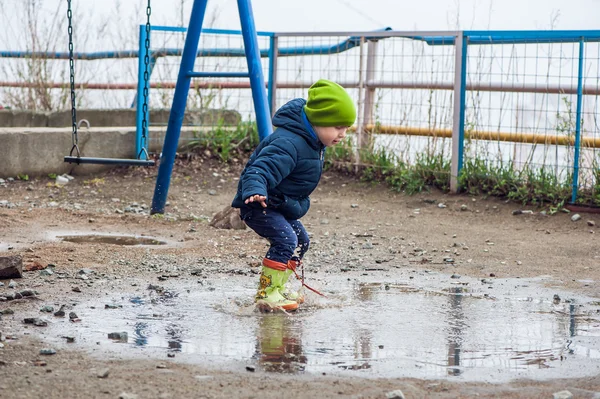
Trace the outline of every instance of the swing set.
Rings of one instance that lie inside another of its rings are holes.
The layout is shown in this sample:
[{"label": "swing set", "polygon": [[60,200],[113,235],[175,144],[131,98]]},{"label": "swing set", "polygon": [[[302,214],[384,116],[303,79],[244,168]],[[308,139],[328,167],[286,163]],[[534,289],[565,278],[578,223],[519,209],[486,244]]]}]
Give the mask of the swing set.
[{"label": "swing set", "polygon": [[[249,78],[254,106],[259,137],[261,140],[273,132],[261,61],[256,29],[250,0],[237,0],[248,72],[201,72],[193,71],[208,0],[194,0],[188,27],[165,137],[160,159],[159,167],[152,204],[151,213],[164,213],[165,206],[187,102],[187,98],[192,78],[222,77],[227,78]],[[151,27],[150,23],[151,7],[149,0],[146,7],[147,20],[145,28],[145,43],[143,85],[143,104],[137,110],[143,114],[141,126],[141,144],[137,146],[137,159],[122,159],[82,157],[78,144],[76,112],[72,27],[72,17],[71,0],[67,0],[68,6],[68,19],[72,128],[72,139],[73,143],[69,156],[64,157],[65,162],[80,164],[98,164],[144,166],[152,166],[156,163],[148,158],[147,146],[149,86],[150,38]]]},{"label": "swing set", "polygon": [[69,48],[70,79],[71,99],[72,135],[72,147],[68,156],[64,156],[64,162],[80,164],[128,165],[131,166],[154,166],[156,161],[149,159],[147,148],[147,132],[148,128],[147,113],[148,106],[149,54],[149,35],[151,27],[150,23],[151,7],[151,1],[148,0],[146,11],[147,16],[146,27],[146,34],[144,61],[145,68],[144,73],[144,82],[142,111],[143,115],[141,130],[141,148],[136,159],[101,158],[95,157],[82,157],[78,142],[78,125],[76,113],[75,76],[74,69],[72,13],[71,0],[67,0],[68,8],[67,12],[68,22]]}]

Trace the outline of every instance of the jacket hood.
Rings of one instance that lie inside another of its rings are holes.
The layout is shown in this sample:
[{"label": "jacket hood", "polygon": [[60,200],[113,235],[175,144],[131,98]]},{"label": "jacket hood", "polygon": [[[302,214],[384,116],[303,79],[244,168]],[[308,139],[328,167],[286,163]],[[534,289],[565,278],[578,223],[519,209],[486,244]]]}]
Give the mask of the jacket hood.
[{"label": "jacket hood", "polygon": [[322,145],[314,133],[309,130],[310,128],[304,124],[302,115],[306,100],[299,98],[290,101],[281,107],[275,114],[272,121],[274,126],[280,128],[284,129],[304,137],[309,144],[316,149],[320,149]]}]

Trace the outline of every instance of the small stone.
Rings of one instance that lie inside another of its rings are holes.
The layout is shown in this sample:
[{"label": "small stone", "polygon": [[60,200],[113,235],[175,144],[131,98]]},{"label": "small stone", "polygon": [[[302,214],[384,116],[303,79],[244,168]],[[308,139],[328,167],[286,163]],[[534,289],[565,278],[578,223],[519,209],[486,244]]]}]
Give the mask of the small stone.
[{"label": "small stone", "polygon": [[65,305],[62,305],[58,311],[54,313],[54,316],[59,317],[64,317],[66,313],[64,309],[65,309]]},{"label": "small stone", "polygon": [[553,395],[553,399],[569,399],[573,398],[573,394],[569,391],[568,390],[564,390],[564,391],[555,392]]},{"label": "small stone", "polygon": [[588,220],[587,223],[587,225],[591,227],[595,226],[595,221],[591,220]]},{"label": "small stone", "polygon": [[19,292],[22,297],[31,297],[36,295],[36,291],[34,291],[30,289],[26,289]]},{"label": "small stone", "polygon": [[327,219],[323,219],[319,222],[323,225],[325,225],[329,224],[329,220]]},{"label": "small stone", "polygon": [[13,289],[17,287],[17,283],[15,281],[11,280],[10,281],[8,285],[8,288],[13,288]]},{"label": "small stone", "polygon": [[65,338],[67,343],[74,343],[75,341],[75,337],[73,336],[65,336],[62,338]]},{"label": "small stone", "polygon": [[14,314],[14,310],[13,310],[9,308],[7,309],[6,309],[2,311],[0,311],[0,314],[7,315],[9,315]]},{"label": "small stone", "polygon": [[79,319],[76,313],[74,312],[70,312],[69,315],[69,319],[72,321],[79,320]]},{"label": "small stone", "polygon": [[518,265],[522,265],[522,262],[520,261],[516,261],[517,266]]},{"label": "small stone", "polygon": [[54,274],[54,271],[50,268],[45,268],[47,269],[40,270],[39,275],[42,276],[50,276]]},{"label": "small stone", "polygon": [[460,279],[461,277],[461,275],[456,274],[452,274],[451,277],[453,279]]},{"label": "small stone", "polygon": [[119,395],[118,399],[137,399],[138,397],[137,395],[124,392],[123,392]]},{"label": "small stone", "polygon": [[398,390],[391,391],[386,393],[386,398],[389,399],[405,399],[405,397],[402,391],[398,389]]},{"label": "small stone", "polygon": [[165,369],[168,367],[164,364],[159,364],[155,367],[158,369]]},{"label": "small stone", "polygon": [[462,204],[460,208],[461,211],[466,211],[468,210],[468,206],[466,204]]},{"label": "small stone", "polygon": [[373,249],[374,247],[372,243],[370,242],[368,242],[363,244],[362,249]]},{"label": "small stone", "polygon": [[53,355],[57,353],[54,349],[49,348],[45,348],[40,350],[40,355]]},{"label": "small stone", "polygon": [[78,271],[79,276],[80,275],[89,275],[95,273],[95,271],[91,269],[87,268],[85,268]]},{"label": "small stone", "polygon": [[24,321],[25,324],[32,324],[35,326],[43,327],[47,326],[47,322],[46,321],[39,318],[25,318]]},{"label": "small stone", "polygon": [[217,195],[217,194],[216,190],[208,190],[208,194],[212,196]]},{"label": "small stone", "polygon": [[175,357],[175,353],[169,353],[166,355],[170,358],[174,358]]},{"label": "small stone", "polygon": [[73,293],[74,292],[81,293],[81,289],[78,287],[76,286],[72,288]]},{"label": "small stone", "polygon": [[122,305],[116,304],[105,304],[105,309],[115,309],[122,308]]},{"label": "small stone", "polygon": [[[578,214],[574,214],[571,216],[571,220],[574,222],[581,220],[581,216]],[[562,391],[565,392],[567,391]]]},{"label": "small stone", "polygon": [[50,313],[54,311],[54,310],[53,306],[47,305],[45,306],[43,306],[40,310],[41,312],[45,312]]},{"label": "small stone", "polygon": [[127,332],[113,332],[108,334],[108,338],[110,339],[117,340],[121,342],[127,342],[128,340],[128,336]]},{"label": "small stone", "polygon": [[559,295],[558,294],[554,294],[553,298],[553,302],[556,304],[560,303],[561,299]]},{"label": "small stone", "polygon": [[103,379],[108,377],[110,372],[110,370],[108,369],[102,369],[97,375],[97,377]]},{"label": "small stone", "polygon": [[443,203],[439,203],[438,206],[438,208],[442,209],[447,207],[448,206]]},{"label": "small stone", "polygon": [[256,369],[255,366],[246,366],[246,370],[250,372],[255,372]]},{"label": "small stone", "polygon": [[359,207],[359,205],[357,204],[351,204],[351,208],[353,208],[354,209]]},{"label": "small stone", "polygon": [[447,257],[449,258],[444,258],[443,261],[447,263],[454,263],[455,260],[453,258]]},{"label": "small stone", "polygon": [[521,210],[514,210],[512,213],[512,215],[519,215],[523,213],[523,211]]}]

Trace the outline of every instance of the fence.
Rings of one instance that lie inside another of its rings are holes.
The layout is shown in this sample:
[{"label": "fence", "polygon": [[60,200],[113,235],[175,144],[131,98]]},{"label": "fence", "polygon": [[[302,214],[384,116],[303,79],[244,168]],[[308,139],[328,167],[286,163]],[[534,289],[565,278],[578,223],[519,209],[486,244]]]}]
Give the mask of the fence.
[{"label": "fence", "polygon": [[[598,97],[600,92],[599,31],[521,31],[400,32],[387,30],[372,32],[260,33],[259,42],[271,108],[275,110],[291,98],[306,96],[306,90],[317,78],[328,78],[340,82],[356,100],[359,111],[356,127],[356,146],[372,145],[375,152],[383,149],[393,153],[399,162],[410,165],[426,159],[442,159],[437,165],[452,164],[447,172],[452,191],[473,184],[468,178],[459,180],[457,176],[486,176],[510,174],[524,184],[539,183],[564,197],[567,190],[570,202],[600,205],[599,156]],[[169,108],[176,78],[185,28],[154,27],[152,32],[150,95],[151,108]],[[242,120],[254,120],[249,82],[218,78],[194,81],[188,100],[189,109],[234,109]],[[203,32],[195,70],[233,72],[246,72],[241,34],[233,31],[207,30]],[[138,74],[138,84],[93,83],[89,81],[81,88],[98,89],[127,89],[132,97],[143,80]],[[190,124],[215,124],[219,120],[199,118]],[[137,55],[137,51],[118,53],[119,57]],[[144,30],[140,28],[140,44],[143,38]]]}]

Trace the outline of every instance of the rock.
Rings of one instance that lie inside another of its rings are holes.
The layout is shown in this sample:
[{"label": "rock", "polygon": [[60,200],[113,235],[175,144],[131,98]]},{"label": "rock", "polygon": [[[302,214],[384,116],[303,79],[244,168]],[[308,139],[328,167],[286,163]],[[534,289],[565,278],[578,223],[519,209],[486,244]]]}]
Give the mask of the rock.
[{"label": "rock", "polygon": [[466,211],[468,210],[468,206],[466,204],[462,204],[460,208],[461,211]]},{"label": "rock", "polygon": [[119,395],[118,399],[137,399],[138,397],[137,395],[124,392],[123,392]]},{"label": "rock", "polygon": [[17,287],[17,283],[15,281],[11,280],[10,281],[8,285],[8,288],[13,288],[13,289]]},{"label": "rock", "polygon": [[565,390],[563,391],[555,392],[553,395],[553,399],[569,399],[573,398],[573,396],[571,392],[567,390]]},{"label": "rock", "polygon": [[22,257],[18,255],[12,256],[0,256],[0,279],[17,278],[21,278],[23,269]]},{"label": "rock", "polygon": [[246,228],[245,223],[241,220],[240,216],[239,209],[226,206],[225,208],[216,214],[210,222],[209,225],[218,229],[237,229],[242,230]]},{"label": "rock", "polygon": [[98,378],[102,378],[103,379],[108,377],[110,372],[110,370],[108,369],[102,369],[97,375]]},{"label": "rock", "polygon": [[44,265],[37,261],[34,261],[29,263],[24,267],[25,272],[26,271],[33,271],[46,269],[47,266]]},{"label": "rock", "polygon": [[327,219],[323,219],[319,222],[323,225],[327,225],[329,224],[329,220]]},{"label": "rock", "polygon": [[116,304],[105,304],[105,309],[115,309],[122,308],[122,305]]},{"label": "rock", "polygon": [[60,317],[64,317],[66,313],[64,309],[65,309],[65,305],[62,305],[58,311],[54,313],[54,316]]},{"label": "rock", "polygon": [[254,372],[256,370],[255,366],[246,366],[246,370],[252,372]]},{"label": "rock", "polygon": [[121,342],[127,342],[128,340],[128,336],[127,332],[113,332],[108,334],[108,338],[113,340],[117,340]]},{"label": "rock", "polygon": [[211,190],[213,189],[209,190],[208,189],[208,194],[212,196],[217,195],[217,194],[216,190]]},{"label": "rock", "polygon": [[461,275],[456,274],[452,274],[451,277],[453,279],[460,279],[461,277]]},{"label": "rock", "polygon": [[30,289],[26,289],[19,292],[22,297],[31,297],[36,295],[37,294],[36,291]]},{"label": "rock", "polygon": [[351,204],[351,208],[353,208],[354,209],[359,207],[359,205],[357,204]]},{"label": "rock", "polygon": [[54,310],[53,306],[47,305],[45,306],[43,306],[40,310],[41,312],[45,312],[50,313],[54,311]]},{"label": "rock", "polygon": [[374,247],[374,246],[371,242],[367,242],[363,244],[362,249],[373,249]]},{"label": "rock", "polygon": [[561,299],[559,295],[558,294],[554,294],[553,298],[553,302],[556,304],[560,303]]},{"label": "rock", "polygon": [[14,314],[14,310],[13,310],[9,308],[6,309],[2,311],[0,311],[0,315],[1,314],[5,315]]},{"label": "rock", "polygon": [[74,343],[75,341],[75,337],[73,336],[66,336],[62,337],[65,338],[68,344],[69,343]]},{"label": "rock", "polygon": [[78,287],[76,286],[72,288],[73,293],[74,292],[81,293],[81,289]]},{"label": "rock", "polygon": [[85,268],[78,271],[79,276],[80,275],[89,275],[95,273],[95,271],[91,269]]},{"label": "rock", "polygon": [[50,268],[46,268],[48,269],[40,270],[39,275],[42,276],[50,276],[54,274],[54,271]]},{"label": "rock", "polygon": [[53,355],[57,353],[54,349],[50,348],[45,348],[40,350],[40,355]]},{"label": "rock", "polygon": [[70,312],[69,314],[69,318],[72,322],[73,321],[79,320],[79,319],[76,313],[74,312]]},{"label": "rock", "polygon": [[591,227],[595,226],[595,221],[591,220],[588,220],[587,223],[587,225]]},{"label": "rock", "polygon": [[578,214],[574,214],[571,216],[571,220],[574,222],[581,220],[581,216]]},{"label": "rock", "polygon": [[447,207],[448,206],[443,203],[439,203],[438,206],[438,208],[442,209]]},{"label": "rock", "polygon": [[386,398],[389,399],[405,399],[405,397],[402,391],[398,389],[398,390],[391,391],[386,393]]},{"label": "rock", "polygon": [[25,318],[24,321],[25,324],[33,324],[34,326],[38,326],[43,327],[47,326],[47,322],[46,321],[39,318]]}]

